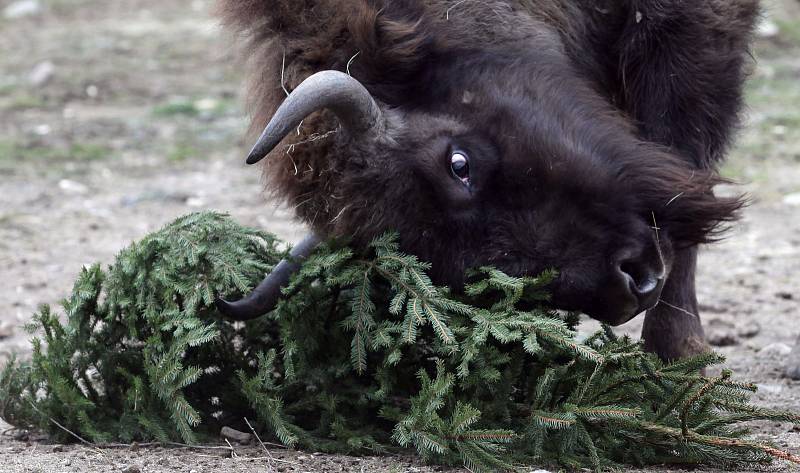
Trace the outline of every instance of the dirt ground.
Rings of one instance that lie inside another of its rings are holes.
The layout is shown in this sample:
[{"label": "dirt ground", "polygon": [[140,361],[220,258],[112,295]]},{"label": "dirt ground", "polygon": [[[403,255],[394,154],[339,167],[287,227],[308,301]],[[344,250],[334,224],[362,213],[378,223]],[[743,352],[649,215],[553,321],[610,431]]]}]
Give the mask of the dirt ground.
[{"label": "dirt ground", "polygon": [[[20,329],[40,303],[55,303],[67,294],[80,266],[97,261],[109,263],[121,248],[181,214],[201,209],[225,210],[245,224],[266,228],[293,242],[303,234],[287,211],[264,202],[258,172],[243,165],[245,118],[240,102],[241,76],[232,51],[210,15],[211,0],[0,0],[0,277],[0,365],[13,353],[29,353],[28,336]],[[773,0],[754,53],[757,62],[748,90],[749,112],[739,142],[724,172],[741,183],[755,201],[724,242],[703,249],[698,277],[699,297],[707,332],[738,377],[759,383],[759,404],[800,411],[800,383],[782,376],[791,348],[800,334],[800,6],[795,0]],[[99,451],[87,446],[54,446],[36,439],[18,440],[11,432],[0,436],[0,472],[220,472],[305,471],[426,472],[451,470],[423,466],[408,457],[359,458],[241,447],[234,451],[149,448],[124,448]],[[800,427],[789,424],[758,425],[758,434],[795,453],[800,452]],[[619,330],[638,334],[642,319],[636,319]],[[673,470],[655,468],[644,471],[664,472]]]}]

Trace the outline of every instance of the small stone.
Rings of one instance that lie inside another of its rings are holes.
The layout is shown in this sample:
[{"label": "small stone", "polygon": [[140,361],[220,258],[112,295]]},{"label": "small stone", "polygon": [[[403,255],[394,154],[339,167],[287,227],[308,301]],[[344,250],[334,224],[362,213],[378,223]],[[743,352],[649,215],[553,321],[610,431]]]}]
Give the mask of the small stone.
[{"label": "small stone", "polygon": [[785,291],[781,291],[781,292],[776,293],[776,297],[786,300],[792,300],[793,298],[793,294]]},{"label": "small stone", "polygon": [[74,194],[85,194],[89,192],[88,187],[78,182],[66,179],[59,180],[58,187],[67,193]]},{"label": "small stone", "polygon": [[759,22],[759,23],[756,29],[756,33],[759,37],[764,38],[771,38],[776,36],[780,33],[780,29],[776,23],[765,17]]},{"label": "small stone", "polygon": [[99,94],[99,90],[97,86],[95,85],[90,85],[86,87],[86,95],[90,98],[96,98]]},{"label": "small stone", "polygon": [[793,193],[787,195],[783,197],[783,202],[785,205],[796,206],[800,206],[800,193]]},{"label": "small stone", "polygon": [[10,323],[6,322],[0,322],[0,340],[7,338],[9,338],[13,335],[14,331],[13,328]]},{"label": "small stone", "polygon": [[770,357],[776,356],[786,356],[792,353],[792,348],[783,343],[777,342],[766,346],[760,350],[759,355]]},{"label": "small stone", "polygon": [[10,4],[3,9],[3,16],[7,19],[16,19],[35,15],[40,13],[42,9],[41,3],[37,0],[20,0]]},{"label": "small stone", "polygon": [[739,344],[739,340],[736,334],[732,330],[728,329],[722,329],[711,332],[707,335],[707,341],[710,345],[719,347],[734,346]]},{"label": "small stone", "polygon": [[783,136],[787,133],[788,129],[786,126],[782,125],[777,125],[772,128],[772,133],[777,136]]},{"label": "small stone", "polygon": [[197,197],[189,197],[186,201],[186,205],[190,207],[194,207],[197,208],[205,206],[206,204],[205,200],[201,198]]},{"label": "small stone", "polygon": [[785,367],[785,376],[793,380],[800,380],[800,338],[798,338],[795,346],[789,355]]},{"label": "small stone", "polygon": [[141,473],[141,469],[139,467],[132,465],[130,466],[129,466],[123,470],[122,469],[122,473]]},{"label": "small stone", "polygon": [[745,324],[741,326],[737,329],[737,335],[744,338],[750,338],[754,337],[760,333],[761,327],[759,323],[754,321]]},{"label": "small stone", "polygon": [[640,24],[643,19],[643,15],[640,11],[636,11],[635,14],[635,20],[638,25],[639,22]]},{"label": "small stone", "polygon": [[706,340],[710,345],[719,347],[732,346],[739,344],[739,341],[736,333],[734,324],[724,319],[718,318],[713,318],[708,321]]},{"label": "small stone", "polygon": [[31,71],[28,77],[28,79],[31,85],[39,87],[45,84],[54,76],[56,68],[54,64],[50,61],[44,61],[37,64]]},{"label": "small stone", "polygon": [[238,431],[226,426],[221,429],[220,435],[224,438],[230,440],[235,441],[241,444],[247,444],[251,442],[252,438],[252,434]]},{"label": "small stone", "polygon": [[212,98],[204,98],[194,102],[194,108],[201,112],[211,112],[215,110],[219,107],[219,102]]},{"label": "small stone", "polygon": [[36,135],[41,136],[45,136],[50,134],[52,130],[52,127],[48,124],[40,124],[35,127],[33,131]]}]

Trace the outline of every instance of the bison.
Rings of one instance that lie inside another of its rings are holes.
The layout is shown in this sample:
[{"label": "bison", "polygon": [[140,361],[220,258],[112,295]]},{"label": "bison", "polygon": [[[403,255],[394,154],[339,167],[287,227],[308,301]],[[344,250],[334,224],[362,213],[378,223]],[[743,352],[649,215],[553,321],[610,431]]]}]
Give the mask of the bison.
[{"label": "bison", "polygon": [[[706,350],[695,294],[695,271],[698,245],[715,240],[744,205],[741,197],[717,197],[712,189],[722,181],[715,169],[724,157],[740,114],[751,32],[759,11],[757,0],[394,0],[220,0],[220,14],[245,42],[251,65],[250,95],[254,130],[264,130],[248,158],[248,164],[262,161],[268,188],[287,203],[315,234],[296,248],[294,255],[306,255],[322,237],[345,237],[360,247],[389,229],[398,232],[402,248],[431,263],[435,281],[458,287],[467,268],[490,265],[514,275],[536,274],[550,267],[559,269],[551,288],[555,308],[581,311],[607,324],[618,325],[646,310],[643,333],[645,347],[667,361]],[[236,303],[220,302],[220,309],[238,318],[250,318],[268,311],[294,266],[286,261],[249,297]]]}]

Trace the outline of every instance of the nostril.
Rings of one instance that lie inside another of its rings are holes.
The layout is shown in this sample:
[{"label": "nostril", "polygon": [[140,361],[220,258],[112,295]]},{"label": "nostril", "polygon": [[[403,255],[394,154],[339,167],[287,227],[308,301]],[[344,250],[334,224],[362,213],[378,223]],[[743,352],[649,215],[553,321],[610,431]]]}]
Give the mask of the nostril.
[{"label": "nostril", "polygon": [[659,286],[660,278],[654,271],[646,266],[633,261],[624,261],[619,266],[619,270],[627,279],[632,290],[639,295],[646,295],[654,291]]}]

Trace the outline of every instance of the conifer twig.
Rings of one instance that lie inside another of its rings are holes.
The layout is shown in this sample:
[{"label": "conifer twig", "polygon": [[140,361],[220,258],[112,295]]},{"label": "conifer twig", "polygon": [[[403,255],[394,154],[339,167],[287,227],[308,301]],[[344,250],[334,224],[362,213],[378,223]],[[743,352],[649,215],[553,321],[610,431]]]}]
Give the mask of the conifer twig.
[{"label": "conifer twig", "polygon": [[267,448],[256,431],[250,423],[248,419],[245,416],[244,420],[247,425],[259,443],[263,450],[268,456],[268,465],[270,469],[274,469],[273,463],[275,459],[271,453]]},{"label": "conifer twig", "polygon": [[680,414],[681,428],[684,436],[688,436],[689,430],[687,425],[689,412],[690,408],[701,398],[719,384],[726,381],[730,378],[731,374],[730,370],[723,370],[720,376],[709,380],[694,394],[686,400]]},{"label": "conifer twig", "polygon": [[49,420],[51,422],[59,428],[73,437],[82,443],[90,447],[91,450],[104,456],[106,456],[104,452],[98,448],[91,442],[90,442],[74,432],[67,428],[51,417],[41,412],[37,407],[32,401],[28,400],[29,403],[33,409],[42,415],[47,417]]}]

